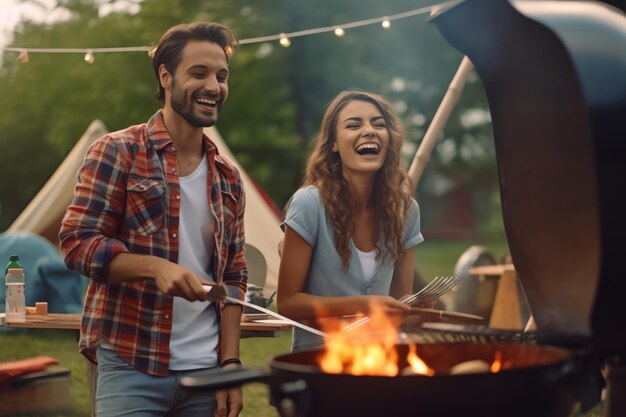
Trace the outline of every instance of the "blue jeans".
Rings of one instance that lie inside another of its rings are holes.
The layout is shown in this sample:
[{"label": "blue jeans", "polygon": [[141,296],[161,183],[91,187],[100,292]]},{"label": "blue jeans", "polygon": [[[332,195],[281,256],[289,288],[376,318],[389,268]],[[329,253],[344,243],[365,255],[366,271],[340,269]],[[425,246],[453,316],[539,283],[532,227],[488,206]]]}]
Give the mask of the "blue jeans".
[{"label": "blue jeans", "polygon": [[215,396],[211,393],[185,391],[180,388],[179,384],[181,377],[192,375],[200,370],[184,371],[170,371],[169,376],[164,377],[150,375],[136,369],[122,360],[113,350],[98,348],[97,353],[97,379],[95,411],[96,417],[120,417],[124,416],[141,417],[212,417],[216,406]]}]

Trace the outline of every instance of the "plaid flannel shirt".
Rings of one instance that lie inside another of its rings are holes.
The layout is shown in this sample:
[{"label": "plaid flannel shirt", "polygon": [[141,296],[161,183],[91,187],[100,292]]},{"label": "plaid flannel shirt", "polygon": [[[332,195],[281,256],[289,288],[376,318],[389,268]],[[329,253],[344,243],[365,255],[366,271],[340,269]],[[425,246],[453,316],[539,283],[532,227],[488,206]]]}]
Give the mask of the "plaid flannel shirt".
[{"label": "plaid flannel shirt", "polygon": [[[60,233],[61,248],[67,266],[91,278],[85,301],[79,346],[82,353],[95,362],[95,351],[101,339],[111,344],[122,358],[136,368],[153,375],[167,375],[169,366],[169,345],[172,322],[172,298],[161,293],[152,280],[126,282],[119,285],[106,283],[109,262],[118,254],[127,252],[158,256],[176,263],[178,258],[178,234],[180,203],[180,190],[175,147],[164,124],[162,114],[159,110],[147,123],[109,134],[97,140],[89,149],[83,166],[79,172],[74,198],[65,215]],[[209,177],[207,188],[210,209],[216,220],[214,233],[216,249],[213,259],[213,275],[216,282],[225,284],[229,296],[241,299],[245,297],[247,273],[244,257],[244,216],[245,198],[241,176],[234,164],[219,154],[215,145],[204,134],[203,141],[209,164]]]}]

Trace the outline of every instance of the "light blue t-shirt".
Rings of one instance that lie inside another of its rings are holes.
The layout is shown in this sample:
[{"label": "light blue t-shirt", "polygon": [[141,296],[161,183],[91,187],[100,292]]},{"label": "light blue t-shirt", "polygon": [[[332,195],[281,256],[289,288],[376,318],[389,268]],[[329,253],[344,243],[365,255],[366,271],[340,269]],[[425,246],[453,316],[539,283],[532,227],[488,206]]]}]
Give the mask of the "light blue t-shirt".
[{"label": "light blue t-shirt", "polygon": [[[389,295],[395,265],[388,261],[378,261],[372,280],[366,281],[362,278],[363,273],[354,242],[350,239],[351,256],[348,270],[344,272],[342,261],[334,246],[334,233],[328,221],[323,203],[317,188],[312,185],[298,190],[289,201],[286,219],[280,226],[284,232],[286,224],[313,247],[313,251],[308,274],[303,291],[310,294],[324,296],[385,295]],[[404,247],[408,249],[424,241],[420,229],[420,217],[418,203],[412,198],[406,222],[404,228]],[[305,349],[320,346],[323,342],[322,338],[300,329],[294,328],[292,343],[292,350]],[[378,247],[382,247],[382,235]]]}]

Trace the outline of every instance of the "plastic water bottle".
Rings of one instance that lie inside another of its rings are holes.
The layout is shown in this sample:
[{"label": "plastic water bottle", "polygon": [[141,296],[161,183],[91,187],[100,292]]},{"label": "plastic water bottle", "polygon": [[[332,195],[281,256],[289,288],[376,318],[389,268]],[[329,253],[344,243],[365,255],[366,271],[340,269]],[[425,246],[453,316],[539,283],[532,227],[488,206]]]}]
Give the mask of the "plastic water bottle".
[{"label": "plastic water bottle", "polygon": [[5,278],[5,290],[6,298],[5,302],[6,310],[6,314],[5,319],[7,323],[12,322],[26,322],[25,311],[25,277],[23,268],[8,268]]}]

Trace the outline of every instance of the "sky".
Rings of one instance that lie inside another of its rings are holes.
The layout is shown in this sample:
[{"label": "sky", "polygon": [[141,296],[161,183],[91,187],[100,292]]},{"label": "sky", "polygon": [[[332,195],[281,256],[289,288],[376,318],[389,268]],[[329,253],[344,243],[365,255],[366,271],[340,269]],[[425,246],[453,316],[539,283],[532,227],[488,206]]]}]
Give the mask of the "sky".
[{"label": "sky", "polygon": [[31,21],[43,24],[52,23],[56,21],[67,19],[69,15],[66,10],[56,7],[56,0],[38,0],[35,2],[20,0],[0,0],[0,46],[12,46],[13,33],[17,25],[22,21]]},{"label": "sky", "polygon": [[[15,29],[21,21],[30,21],[42,24],[48,24],[68,19],[70,16],[67,10],[57,7],[57,0],[0,0],[0,47],[10,46],[25,47],[37,47],[37,45],[12,45],[13,35]],[[93,0],[101,4],[98,14],[102,17],[112,12],[121,11],[125,11],[131,13],[135,13],[139,11],[141,0],[119,0],[112,2],[105,0]]]}]

